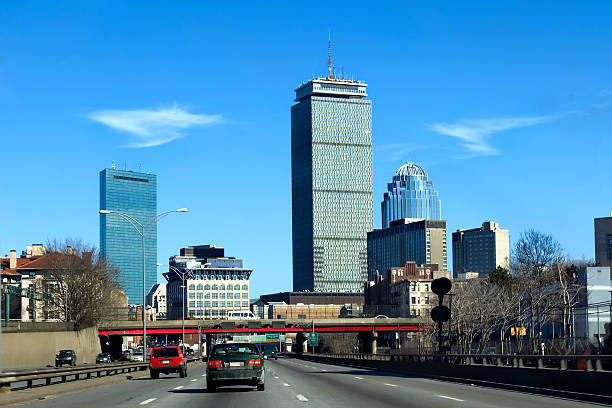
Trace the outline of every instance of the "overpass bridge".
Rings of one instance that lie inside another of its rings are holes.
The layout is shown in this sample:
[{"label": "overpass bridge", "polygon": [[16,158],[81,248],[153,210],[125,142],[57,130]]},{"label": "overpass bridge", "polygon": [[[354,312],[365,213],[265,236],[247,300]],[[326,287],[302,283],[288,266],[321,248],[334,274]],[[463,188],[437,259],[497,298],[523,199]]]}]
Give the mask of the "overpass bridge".
[{"label": "overpass bridge", "polygon": [[[211,345],[213,335],[234,334],[256,334],[266,333],[295,334],[296,344],[303,344],[306,340],[307,333],[314,331],[320,333],[358,333],[364,344],[368,344],[366,349],[375,352],[377,344],[378,332],[418,332],[430,326],[432,323],[422,318],[339,318],[335,319],[268,319],[246,320],[184,320],[185,335],[205,336],[207,348]],[[120,336],[139,336],[143,334],[142,321],[133,321],[116,321],[104,323],[99,326],[99,336],[115,337]],[[158,320],[156,321],[147,321],[147,335],[182,334],[183,320]]]}]

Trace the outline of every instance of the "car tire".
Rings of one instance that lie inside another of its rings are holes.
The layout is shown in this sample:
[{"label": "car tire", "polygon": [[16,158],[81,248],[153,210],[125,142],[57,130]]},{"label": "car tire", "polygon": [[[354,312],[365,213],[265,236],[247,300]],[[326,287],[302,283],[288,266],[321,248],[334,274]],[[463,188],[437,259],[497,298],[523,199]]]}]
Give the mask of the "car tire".
[{"label": "car tire", "polygon": [[150,375],[151,379],[158,379],[159,377],[159,372],[154,371],[150,371]]},{"label": "car tire", "polygon": [[216,387],[213,382],[208,381],[207,384],[207,392],[212,393],[216,392]]},{"label": "car tire", "polygon": [[257,390],[260,391],[264,391],[265,389],[265,383],[260,383],[262,384],[257,384]]}]

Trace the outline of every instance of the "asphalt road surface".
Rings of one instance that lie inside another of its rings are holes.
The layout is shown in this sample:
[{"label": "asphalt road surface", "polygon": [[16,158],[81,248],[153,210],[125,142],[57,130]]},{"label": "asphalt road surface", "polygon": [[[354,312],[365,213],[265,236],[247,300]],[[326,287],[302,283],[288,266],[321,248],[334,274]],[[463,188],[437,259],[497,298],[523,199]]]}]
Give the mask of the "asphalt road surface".
[{"label": "asphalt road surface", "polygon": [[56,396],[49,395],[46,399],[23,404],[30,407],[191,407],[239,407],[243,408],[322,407],[338,408],[383,407],[506,407],[518,408],[537,407],[579,408],[599,405],[524,393],[404,376],[372,370],[316,363],[288,358],[266,361],[266,391],[257,391],[250,387],[235,387],[221,388],[215,393],[206,392],[205,365],[201,364],[190,366],[187,378],[180,378],[176,375],[161,375],[159,379],[139,378],[119,383]]}]

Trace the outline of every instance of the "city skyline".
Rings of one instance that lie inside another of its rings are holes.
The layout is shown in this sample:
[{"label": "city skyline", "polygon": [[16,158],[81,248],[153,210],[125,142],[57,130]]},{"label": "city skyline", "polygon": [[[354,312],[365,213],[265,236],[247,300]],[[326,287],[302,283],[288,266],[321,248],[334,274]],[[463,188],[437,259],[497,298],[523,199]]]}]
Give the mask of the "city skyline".
[{"label": "city skyline", "polygon": [[[391,173],[408,159],[424,166],[441,193],[449,232],[481,224],[492,218],[511,231],[511,243],[526,229],[533,228],[553,235],[572,256],[594,258],[593,218],[610,215],[610,176],[605,167],[609,138],[612,85],[608,70],[612,55],[602,39],[611,36],[605,10],[591,11],[560,4],[552,15],[547,7],[532,4],[528,13],[507,6],[470,4],[462,9],[394,6],[388,16],[376,10],[369,24],[356,29],[341,7],[331,6],[324,17],[312,10],[304,11],[312,23],[308,28],[295,29],[291,16],[302,9],[262,10],[242,8],[228,21],[219,10],[193,5],[171,10],[153,5],[139,20],[137,6],[125,5],[119,13],[76,5],[59,10],[10,5],[1,19],[0,31],[11,59],[0,59],[1,103],[0,133],[8,150],[2,173],[11,198],[0,203],[0,254],[53,238],[78,237],[98,245],[98,216],[97,171],[117,160],[118,167],[158,174],[158,208],[189,207],[190,214],[167,221],[159,227],[158,260],[163,262],[177,247],[196,242],[215,242],[235,249],[258,274],[251,289],[254,295],[291,288],[290,134],[287,113],[294,85],[314,73],[327,74],[327,27],[331,21],[335,71],[361,78],[370,85],[375,103],[373,130],[374,199],[380,201]],[[380,228],[380,209],[374,204],[374,228]],[[255,19],[258,26],[275,26],[274,33],[255,30]],[[509,23],[502,28],[496,23],[500,15]]]}]

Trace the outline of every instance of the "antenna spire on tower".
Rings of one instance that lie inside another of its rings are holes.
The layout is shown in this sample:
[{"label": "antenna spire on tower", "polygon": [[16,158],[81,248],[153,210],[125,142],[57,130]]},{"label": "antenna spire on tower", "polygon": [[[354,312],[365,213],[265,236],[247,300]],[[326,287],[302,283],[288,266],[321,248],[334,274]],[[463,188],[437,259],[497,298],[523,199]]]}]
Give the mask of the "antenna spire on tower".
[{"label": "antenna spire on tower", "polygon": [[328,79],[332,79],[334,78],[332,72],[332,66],[331,47],[331,28],[329,25],[328,30]]}]

